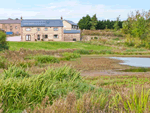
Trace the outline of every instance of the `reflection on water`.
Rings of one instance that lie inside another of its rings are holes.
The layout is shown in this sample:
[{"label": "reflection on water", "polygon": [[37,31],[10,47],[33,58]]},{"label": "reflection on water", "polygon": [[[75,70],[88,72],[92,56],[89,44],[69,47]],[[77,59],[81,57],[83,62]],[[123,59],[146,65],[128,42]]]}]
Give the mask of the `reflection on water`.
[{"label": "reflection on water", "polygon": [[122,64],[131,66],[140,67],[150,67],[150,58],[145,58],[131,57],[110,57],[108,58],[116,59],[124,61],[124,63],[119,63]]}]

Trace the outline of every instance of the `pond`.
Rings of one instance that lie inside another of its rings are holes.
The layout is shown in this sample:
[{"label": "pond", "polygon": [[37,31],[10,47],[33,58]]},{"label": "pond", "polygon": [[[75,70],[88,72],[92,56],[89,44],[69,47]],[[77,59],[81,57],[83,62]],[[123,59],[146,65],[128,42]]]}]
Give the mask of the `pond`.
[{"label": "pond", "polygon": [[113,59],[122,60],[123,62],[124,63],[120,63],[120,64],[132,66],[139,67],[150,67],[150,58],[145,58],[131,57],[108,57]]}]

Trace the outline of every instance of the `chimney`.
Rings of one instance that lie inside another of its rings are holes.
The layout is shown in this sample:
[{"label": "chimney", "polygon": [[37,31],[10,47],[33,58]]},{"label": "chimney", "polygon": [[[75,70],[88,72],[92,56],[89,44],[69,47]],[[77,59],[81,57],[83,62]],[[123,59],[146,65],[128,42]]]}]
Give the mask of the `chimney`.
[{"label": "chimney", "polygon": [[21,21],[23,19],[21,15]]},{"label": "chimney", "polygon": [[61,15],[61,20],[63,20],[63,17]]}]

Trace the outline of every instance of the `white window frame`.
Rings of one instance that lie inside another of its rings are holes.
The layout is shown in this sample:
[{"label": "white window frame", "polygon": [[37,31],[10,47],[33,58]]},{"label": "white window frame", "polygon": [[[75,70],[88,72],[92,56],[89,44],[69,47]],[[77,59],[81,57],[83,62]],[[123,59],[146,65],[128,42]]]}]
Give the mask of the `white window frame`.
[{"label": "white window frame", "polygon": [[37,28],[37,31],[40,31],[40,28]]},{"label": "white window frame", "polygon": [[[54,39],[56,39],[58,38],[58,34],[56,34],[54,35]],[[57,35],[57,38],[55,36]]]},{"label": "white window frame", "polygon": [[48,31],[48,28],[45,28],[45,31]]},{"label": "white window frame", "polygon": [[31,31],[31,28],[26,28],[26,31]]},{"label": "white window frame", "polygon": [[54,27],[54,31],[58,31],[58,27]]},{"label": "white window frame", "polygon": [[26,41],[31,41],[31,35],[26,35]]}]

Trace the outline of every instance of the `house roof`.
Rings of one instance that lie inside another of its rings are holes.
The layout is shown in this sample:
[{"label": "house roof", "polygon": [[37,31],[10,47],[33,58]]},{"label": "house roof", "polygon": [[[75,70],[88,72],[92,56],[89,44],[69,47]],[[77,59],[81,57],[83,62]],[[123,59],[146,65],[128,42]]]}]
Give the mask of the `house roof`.
[{"label": "house roof", "polygon": [[75,22],[68,20],[64,20],[66,21],[72,25],[77,25],[77,23],[73,23]]},{"label": "house roof", "polygon": [[17,19],[19,20],[15,20],[10,19],[6,20],[0,20],[0,24],[21,24],[21,20]]},{"label": "house roof", "polygon": [[63,27],[63,23],[62,20],[58,19],[53,20],[51,19],[52,20],[48,19],[50,20],[42,19],[23,19],[21,22],[21,27]]},{"label": "house roof", "polygon": [[80,33],[80,30],[64,30],[64,32],[65,34],[70,33]]}]

